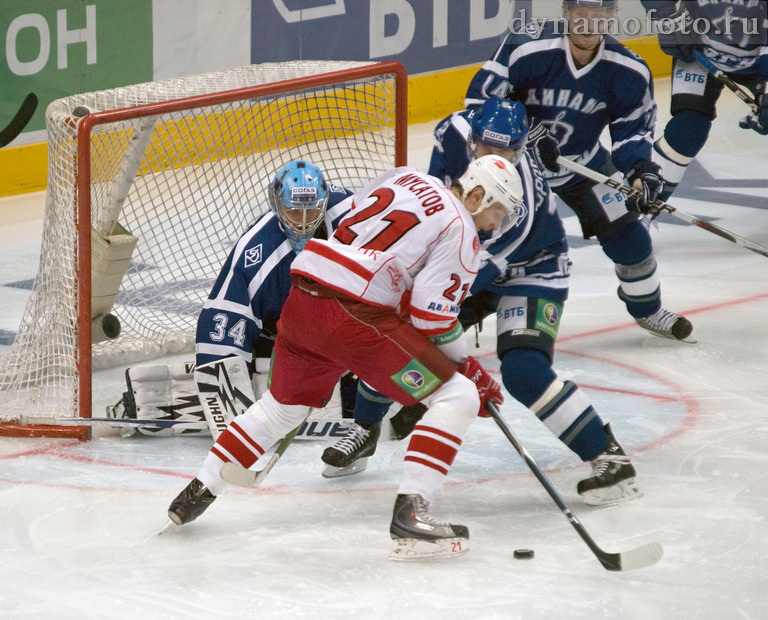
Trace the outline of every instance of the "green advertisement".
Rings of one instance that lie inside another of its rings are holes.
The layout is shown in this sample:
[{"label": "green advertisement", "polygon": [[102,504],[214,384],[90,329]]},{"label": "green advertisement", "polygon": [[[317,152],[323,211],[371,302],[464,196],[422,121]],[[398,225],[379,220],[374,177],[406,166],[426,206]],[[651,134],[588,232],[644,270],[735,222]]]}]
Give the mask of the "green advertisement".
[{"label": "green advertisement", "polygon": [[45,129],[44,115],[47,105],[55,99],[78,93],[149,81],[153,79],[152,0],[3,0],[0,15],[0,33],[3,43],[0,60],[0,129],[7,126],[18,114],[23,103],[33,93],[39,104],[24,131]]}]

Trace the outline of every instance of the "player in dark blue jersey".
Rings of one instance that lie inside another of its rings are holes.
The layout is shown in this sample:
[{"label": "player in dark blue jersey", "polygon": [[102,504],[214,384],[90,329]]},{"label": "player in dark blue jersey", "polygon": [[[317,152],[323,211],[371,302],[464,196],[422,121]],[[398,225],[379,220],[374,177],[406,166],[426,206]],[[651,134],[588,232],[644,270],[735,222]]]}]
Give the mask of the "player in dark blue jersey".
[{"label": "player in dark blue jersey", "polygon": [[[564,0],[567,29],[560,20],[550,20],[529,34],[510,34],[472,79],[465,103],[468,108],[476,108],[493,95],[522,102],[528,111],[557,141],[562,156],[621,181],[625,178],[643,194],[636,200],[626,201],[623,195],[608,187],[580,177],[563,169],[555,163],[544,173],[550,188],[577,213],[585,238],[596,237],[606,255],[613,261],[619,281],[618,294],[639,325],[654,334],[677,340],[691,339],[692,325],[687,319],[662,308],[660,283],[649,232],[641,223],[638,211],[647,211],[663,187],[658,165],[651,161],[656,112],[650,71],[643,60],[612,37],[602,34],[603,21],[595,28],[590,27],[593,19],[610,19],[616,10],[617,0]],[[609,129],[612,144],[610,153],[599,141],[605,128]]]},{"label": "player in dark blue jersey", "polygon": [[657,24],[659,42],[663,50],[674,58],[672,77],[671,117],[654,146],[654,161],[660,164],[666,186],[660,198],[667,200],[682,179],[687,167],[706,144],[716,113],[716,106],[724,85],[695,60],[693,53],[696,49],[735,82],[748,88],[755,95],[758,105],[757,111],[741,119],[740,126],[768,136],[768,0],[642,0],[648,14]]},{"label": "player in dark blue jersey", "polygon": [[196,335],[196,364],[201,366],[232,355],[239,356],[249,363],[255,357],[269,359],[276,330],[276,324],[291,287],[290,267],[295,257],[311,237],[318,236],[325,239],[334,229],[334,224],[348,211],[348,204],[341,204],[352,192],[327,183],[320,169],[304,160],[295,160],[281,167],[277,172],[269,188],[270,212],[263,215],[238,239],[221,269],[211,292],[199,316]]},{"label": "player in dark blue jersey", "polygon": [[[558,438],[584,461],[593,463],[593,474],[578,483],[577,490],[587,503],[598,505],[613,503],[639,496],[634,467],[583,391],[574,382],[560,380],[553,368],[554,347],[568,290],[570,266],[564,228],[556,210],[553,196],[531,154],[526,148],[529,126],[524,107],[520,103],[493,97],[478,110],[457,112],[438,123],[429,173],[451,184],[464,175],[471,160],[489,154],[499,155],[514,163],[522,181],[521,216],[517,223],[502,234],[497,233],[483,240],[484,260],[467,298],[461,304],[459,319],[464,329],[481,323],[485,317],[495,313],[497,330],[497,354],[501,362],[502,381],[508,392],[537,416]],[[385,399],[368,404],[364,412],[356,408],[355,424],[346,438],[326,450],[323,461],[345,468],[338,475],[357,473],[356,463],[374,452],[376,437],[367,430],[383,418],[391,402]],[[404,408],[391,419],[392,425],[399,416],[412,414],[412,408]]]}]

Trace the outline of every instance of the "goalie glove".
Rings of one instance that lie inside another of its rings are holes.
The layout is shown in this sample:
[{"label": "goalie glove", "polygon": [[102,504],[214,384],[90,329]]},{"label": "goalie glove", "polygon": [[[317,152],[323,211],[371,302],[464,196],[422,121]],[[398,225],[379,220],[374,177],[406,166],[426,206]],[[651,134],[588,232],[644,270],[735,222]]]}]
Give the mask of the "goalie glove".
[{"label": "goalie glove", "polygon": [[687,10],[683,8],[675,12],[672,16],[657,21],[658,39],[660,47],[666,54],[687,62],[694,62],[693,51],[699,48],[700,40],[693,27],[693,21]]},{"label": "goalie glove", "polygon": [[768,135],[768,78],[764,78],[756,87],[757,102],[759,107],[757,112],[742,118],[739,123],[740,128],[751,129],[762,135]]},{"label": "goalie glove", "polygon": [[531,153],[539,167],[555,173],[559,172],[561,167],[557,161],[560,156],[560,153],[558,141],[552,136],[544,125],[540,122],[532,128],[528,135],[526,148],[530,149]]},{"label": "goalie glove", "polygon": [[642,161],[635,166],[627,175],[627,179],[634,189],[638,190],[641,195],[630,197],[627,201],[627,208],[644,214],[657,212],[653,205],[663,191],[665,183],[660,174],[661,169],[659,165],[653,162],[647,161]]},{"label": "goalie glove", "polygon": [[471,380],[475,385],[478,391],[480,398],[480,407],[478,413],[479,417],[490,417],[485,404],[490,401],[499,406],[503,403],[504,399],[499,384],[492,378],[475,357],[469,356],[464,361],[459,368],[459,372]]}]

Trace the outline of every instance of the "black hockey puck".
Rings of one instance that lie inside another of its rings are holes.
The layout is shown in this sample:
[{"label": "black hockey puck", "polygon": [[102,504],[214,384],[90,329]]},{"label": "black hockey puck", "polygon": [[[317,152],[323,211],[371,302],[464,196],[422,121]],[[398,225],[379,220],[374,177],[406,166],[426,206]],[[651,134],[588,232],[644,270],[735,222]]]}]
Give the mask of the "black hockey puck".
[{"label": "black hockey puck", "polygon": [[514,559],[532,559],[534,556],[534,551],[530,549],[519,549],[514,551]]},{"label": "black hockey puck", "polygon": [[81,118],[90,114],[94,111],[86,106],[82,105],[78,106],[72,110],[72,114],[76,117]]}]

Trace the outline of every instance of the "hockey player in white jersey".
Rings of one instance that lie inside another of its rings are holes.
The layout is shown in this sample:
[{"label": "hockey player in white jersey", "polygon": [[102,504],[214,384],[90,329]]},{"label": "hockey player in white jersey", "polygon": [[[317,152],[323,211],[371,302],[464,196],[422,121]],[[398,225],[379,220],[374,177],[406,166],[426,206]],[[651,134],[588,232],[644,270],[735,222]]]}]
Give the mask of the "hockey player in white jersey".
[{"label": "hockey player in white jersey", "polygon": [[225,462],[248,468],[278,440],[305,419],[309,407],[323,405],[342,373],[349,369],[377,391],[405,405],[423,401],[429,407],[410,438],[390,527],[393,559],[405,560],[467,553],[469,532],[466,526],[437,522],[428,511],[442,485],[468,428],[488,400],[502,402],[500,388],[473,358],[468,357],[466,340],[458,320],[459,307],[478,271],[480,246],[477,231],[507,230],[522,216],[519,175],[507,161],[492,155],[476,160],[460,181],[449,189],[433,177],[413,168],[398,168],[379,177],[353,197],[351,209],[329,241],[311,239],[292,265],[293,286],[282,312],[275,346],[271,388],[247,412],[233,420],[214,444],[197,476],[169,507],[169,517],[178,525],[195,520],[227,485],[220,473]]},{"label": "hockey player in white jersey", "polygon": [[[532,412],[569,448],[592,467],[591,475],[577,483],[577,491],[589,505],[606,505],[638,497],[640,493],[635,481],[636,471],[608,425],[601,419],[586,394],[572,381],[559,379],[553,368],[554,347],[568,290],[570,267],[564,229],[555,207],[553,198],[532,155],[536,149],[526,149],[529,125],[523,104],[493,97],[478,110],[456,112],[439,123],[435,131],[436,141],[431,160],[430,173],[439,177],[457,178],[464,174],[472,158],[492,150],[515,164],[523,185],[523,214],[515,226],[483,243],[484,262],[470,290],[471,294],[461,305],[459,319],[464,329],[480,324],[486,316],[496,314],[497,354],[501,362],[502,382],[509,393]],[[355,422],[348,435],[323,453],[323,461],[330,450],[344,455],[345,470],[335,474],[358,473],[352,468],[358,457],[372,454],[377,432],[371,433],[371,411],[378,407],[378,421],[382,420],[389,405],[377,396],[362,411],[356,406]]]},{"label": "hockey player in white jersey", "polygon": [[643,0],[642,4],[658,26],[658,40],[663,50],[673,58],[671,112],[672,116],[654,145],[654,159],[661,167],[666,186],[660,197],[666,201],[681,181],[687,168],[706,144],[716,114],[716,106],[724,85],[694,58],[694,51],[698,52],[735,82],[748,88],[756,98],[758,109],[741,119],[740,126],[768,136],[768,0]]},{"label": "hockey player in white jersey", "polygon": [[[641,192],[641,198],[627,200],[621,193],[562,169],[554,161],[544,173],[550,188],[577,214],[585,238],[596,237],[605,253],[614,264],[619,283],[618,294],[630,314],[641,327],[656,335],[676,340],[690,340],[693,328],[689,320],[662,307],[660,282],[649,231],[641,224],[639,212],[647,212],[664,187],[658,164],[652,162],[652,148],[656,114],[650,70],[643,60],[612,37],[601,33],[607,22],[599,22],[596,29],[585,28],[595,19],[609,19],[616,12],[617,0],[565,0],[563,4],[568,27],[562,35],[562,23],[552,20],[529,34],[510,34],[473,78],[467,92],[465,107],[475,108],[494,95],[522,102],[530,117],[534,118],[557,140],[561,155],[622,182],[624,177]],[[600,144],[600,135],[607,126],[612,140],[611,153]]]}]

